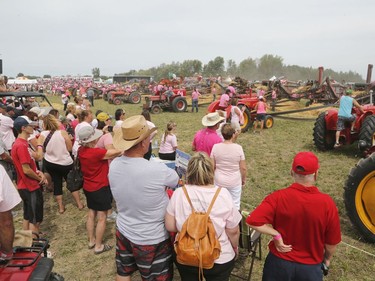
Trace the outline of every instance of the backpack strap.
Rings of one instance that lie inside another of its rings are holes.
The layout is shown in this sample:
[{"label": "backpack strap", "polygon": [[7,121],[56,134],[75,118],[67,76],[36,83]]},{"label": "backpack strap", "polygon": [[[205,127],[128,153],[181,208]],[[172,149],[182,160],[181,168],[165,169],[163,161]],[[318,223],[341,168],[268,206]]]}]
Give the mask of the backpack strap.
[{"label": "backpack strap", "polygon": [[221,187],[219,187],[216,192],[207,211],[206,213],[208,217],[210,213],[215,201],[216,201],[216,199],[218,196],[221,190]]},{"label": "backpack strap", "polygon": [[195,210],[193,206],[187,191],[185,186],[186,185],[182,186],[182,188],[189,203],[192,209],[192,212],[195,212]]},{"label": "backpack strap", "polygon": [[[221,188],[222,187],[219,187],[216,192],[210,204],[206,213],[206,214],[208,217],[210,213],[214,203],[220,192]],[[193,206],[189,196],[187,190],[185,186],[182,186],[182,188],[189,203],[192,209],[192,212],[195,212],[195,210]]]}]

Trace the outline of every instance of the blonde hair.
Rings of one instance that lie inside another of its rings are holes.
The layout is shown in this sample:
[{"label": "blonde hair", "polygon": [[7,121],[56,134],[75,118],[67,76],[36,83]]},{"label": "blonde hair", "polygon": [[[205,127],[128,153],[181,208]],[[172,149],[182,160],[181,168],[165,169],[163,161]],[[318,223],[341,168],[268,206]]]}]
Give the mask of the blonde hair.
[{"label": "blonde hair", "polygon": [[172,135],[171,131],[176,127],[176,123],[172,121],[169,121],[167,124],[167,128],[164,133],[162,141],[163,142],[165,143],[167,135]]},{"label": "blonde hair", "polygon": [[202,186],[210,185],[214,184],[214,167],[212,159],[208,157],[207,153],[198,152],[193,155],[189,161],[187,169],[186,178],[187,183]]},{"label": "blonde hair", "polygon": [[70,113],[74,114],[76,110],[76,105],[73,103],[68,103],[67,106],[66,114]]},{"label": "blonde hair", "polygon": [[58,130],[59,129],[59,125],[57,120],[56,117],[50,114],[47,114],[43,119],[43,123],[45,130],[54,131]]}]

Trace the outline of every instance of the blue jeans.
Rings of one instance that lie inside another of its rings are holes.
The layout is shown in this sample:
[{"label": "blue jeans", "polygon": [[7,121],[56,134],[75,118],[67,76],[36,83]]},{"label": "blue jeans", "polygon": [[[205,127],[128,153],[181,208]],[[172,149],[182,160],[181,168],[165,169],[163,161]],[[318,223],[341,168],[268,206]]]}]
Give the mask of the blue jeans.
[{"label": "blue jeans", "polygon": [[198,100],[192,100],[192,112],[194,112],[194,108],[196,108],[196,112],[198,112]]}]

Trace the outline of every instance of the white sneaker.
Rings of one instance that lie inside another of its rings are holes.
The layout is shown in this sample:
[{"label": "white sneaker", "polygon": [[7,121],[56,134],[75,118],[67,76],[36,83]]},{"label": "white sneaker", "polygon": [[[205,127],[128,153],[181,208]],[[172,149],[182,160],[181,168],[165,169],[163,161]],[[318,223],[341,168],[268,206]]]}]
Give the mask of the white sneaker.
[{"label": "white sneaker", "polygon": [[113,221],[116,220],[117,214],[114,210],[110,215],[107,216],[107,220],[109,221]]}]

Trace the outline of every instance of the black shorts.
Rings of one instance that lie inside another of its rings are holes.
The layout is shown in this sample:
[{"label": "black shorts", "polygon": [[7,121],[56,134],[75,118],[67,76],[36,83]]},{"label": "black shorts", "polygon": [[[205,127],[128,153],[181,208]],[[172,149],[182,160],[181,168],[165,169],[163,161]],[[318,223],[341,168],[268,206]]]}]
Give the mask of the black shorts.
[{"label": "black shorts", "polygon": [[264,121],[266,117],[266,114],[262,113],[263,114],[257,114],[256,116],[256,120],[259,121]]},{"label": "black shorts", "polygon": [[173,265],[172,244],[170,238],[164,241],[154,245],[138,245],[131,242],[116,229],[116,260],[117,274],[121,276],[131,276],[135,271],[139,270],[142,280],[151,280],[166,281],[173,280]]},{"label": "black shorts", "polygon": [[160,153],[159,151],[159,158],[163,160],[167,160],[174,161],[176,157],[176,152],[168,153]]},{"label": "black shorts", "polygon": [[18,190],[23,202],[23,218],[33,224],[40,223],[43,221],[43,195],[42,190],[43,189],[39,188],[37,190],[30,192],[29,190],[25,189],[20,189]]},{"label": "black shorts", "polygon": [[97,211],[106,211],[112,208],[112,200],[113,198],[109,186],[105,186],[107,187],[100,188],[99,190],[93,192],[89,192],[85,190],[84,191],[85,197],[86,195],[87,207],[90,209]]}]

